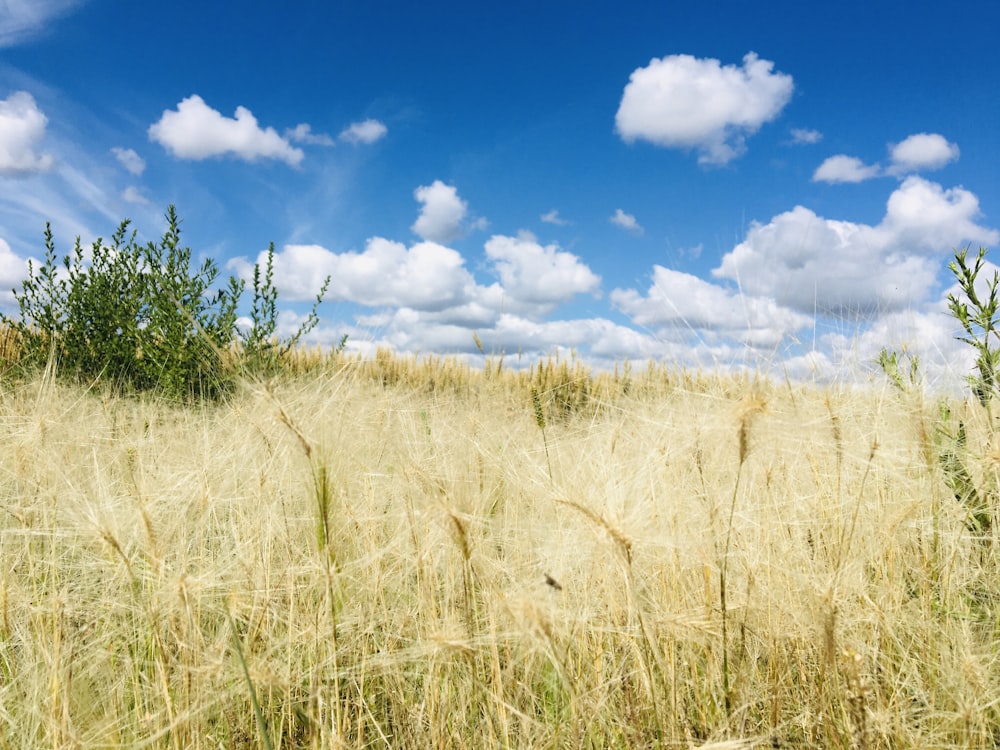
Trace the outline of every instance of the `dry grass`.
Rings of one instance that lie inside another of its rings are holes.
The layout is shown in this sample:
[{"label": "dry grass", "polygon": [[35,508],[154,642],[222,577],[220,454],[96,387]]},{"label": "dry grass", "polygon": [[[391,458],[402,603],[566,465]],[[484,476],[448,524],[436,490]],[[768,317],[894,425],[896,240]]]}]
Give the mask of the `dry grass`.
[{"label": "dry grass", "polygon": [[[377,366],[346,357],[271,388],[248,389],[230,404],[196,410],[104,397],[44,380],[2,390],[0,414],[0,747],[101,747],[508,748],[993,747],[1000,739],[997,561],[993,545],[974,538],[934,456],[936,405],[915,395],[768,385],[657,372],[589,378],[573,364],[549,374],[555,384],[578,383],[586,398],[571,409],[542,398],[544,432],[530,390],[551,397],[555,386],[498,368],[483,375],[441,360],[429,368],[385,357]],[[978,479],[997,471],[990,426],[978,406],[953,405],[966,421]]]}]

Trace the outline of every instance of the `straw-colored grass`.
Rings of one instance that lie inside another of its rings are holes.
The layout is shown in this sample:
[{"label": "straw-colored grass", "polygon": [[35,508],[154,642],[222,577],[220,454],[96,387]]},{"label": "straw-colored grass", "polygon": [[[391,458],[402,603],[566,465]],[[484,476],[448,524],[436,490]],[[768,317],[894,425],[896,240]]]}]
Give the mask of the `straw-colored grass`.
[{"label": "straw-colored grass", "polygon": [[[331,748],[507,748],[994,747],[1000,740],[1000,579],[994,546],[969,531],[967,515],[943,479],[934,434],[938,406],[915,393],[758,384],[747,380],[624,373],[588,380],[584,401],[561,407],[539,378],[492,370],[484,374],[441,362],[423,371],[415,361],[383,359],[392,376],[379,379],[350,357],[270,387],[247,387],[229,403],[192,410],[110,397],[42,379],[2,389],[0,423],[0,747]],[[972,472],[979,482],[996,470],[987,415],[978,405],[952,404],[967,426]]]}]

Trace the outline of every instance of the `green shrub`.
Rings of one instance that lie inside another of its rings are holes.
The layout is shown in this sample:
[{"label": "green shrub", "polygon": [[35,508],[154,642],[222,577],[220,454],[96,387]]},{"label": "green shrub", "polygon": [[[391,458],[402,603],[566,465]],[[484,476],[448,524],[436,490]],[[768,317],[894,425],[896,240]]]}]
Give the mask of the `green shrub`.
[{"label": "green shrub", "polygon": [[967,249],[956,251],[954,260],[948,266],[955,276],[964,299],[951,293],[948,297],[949,312],[962,325],[965,335],[957,338],[973,347],[977,352],[976,373],[968,377],[969,384],[977,398],[983,406],[988,406],[998,387],[998,371],[1000,367],[1000,334],[997,327],[996,315],[1000,307],[998,295],[999,274],[995,271],[992,279],[987,279],[984,299],[976,289],[976,283],[985,262],[986,248],[981,248],[971,267],[966,261]]},{"label": "green shrub", "polygon": [[246,284],[232,276],[220,287],[218,265],[210,258],[193,270],[191,249],[180,244],[180,221],[172,205],[166,212],[167,227],[160,241],[139,245],[127,219],[122,222],[107,244],[99,237],[87,253],[77,238],[73,252],[59,260],[50,225],[45,226],[45,258],[37,268],[31,261],[20,291],[14,290],[19,310],[19,320],[3,319],[18,341],[21,367],[34,370],[54,360],[59,375],[87,383],[105,382],[118,390],[137,392],[154,391],[171,400],[186,401],[219,398],[231,389],[239,372],[274,376],[280,369],[281,359],[318,321],[316,311],[330,280],[325,282],[306,321],[292,337],[282,342],[277,335],[277,291],[273,284],[273,243],[269,248],[265,270],[255,265],[250,329],[242,331],[237,327],[238,308]]}]

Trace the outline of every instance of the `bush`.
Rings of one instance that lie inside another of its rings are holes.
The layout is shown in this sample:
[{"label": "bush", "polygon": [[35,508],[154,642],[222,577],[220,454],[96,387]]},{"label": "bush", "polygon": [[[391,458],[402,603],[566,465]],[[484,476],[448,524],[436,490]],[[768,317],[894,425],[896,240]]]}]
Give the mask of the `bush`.
[{"label": "bush", "polygon": [[988,407],[992,398],[997,392],[1000,367],[1000,330],[997,326],[996,316],[1000,308],[1000,297],[998,293],[1000,274],[994,272],[993,277],[986,280],[981,290],[987,295],[982,297],[976,283],[985,267],[986,249],[981,247],[970,268],[967,259],[967,249],[957,251],[949,267],[955,277],[962,296],[950,294],[947,299],[950,314],[961,324],[965,335],[956,338],[976,349],[976,372],[967,379],[972,390],[981,404]]},{"label": "bush", "polygon": [[86,383],[105,382],[120,390],[157,392],[170,399],[185,401],[218,398],[230,390],[238,373],[277,374],[282,356],[319,322],[316,313],[330,279],[325,282],[308,317],[293,337],[281,342],[277,337],[277,291],[273,285],[273,243],[269,249],[264,273],[255,265],[250,329],[242,332],[237,326],[238,308],[246,284],[232,276],[219,288],[219,268],[210,258],[193,271],[191,249],[180,244],[180,221],[172,205],[166,213],[167,228],[159,241],[140,246],[128,220],[122,222],[108,244],[99,237],[86,253],[78,237],[72,253],[58,260],[50,224],[45,227],[45,259],[37,269],[31,261],[20,291],[14,290],[20,313],[18,320],[3,319],[17,339],[22,367],[36,369],[54,358],[59,374]]}]

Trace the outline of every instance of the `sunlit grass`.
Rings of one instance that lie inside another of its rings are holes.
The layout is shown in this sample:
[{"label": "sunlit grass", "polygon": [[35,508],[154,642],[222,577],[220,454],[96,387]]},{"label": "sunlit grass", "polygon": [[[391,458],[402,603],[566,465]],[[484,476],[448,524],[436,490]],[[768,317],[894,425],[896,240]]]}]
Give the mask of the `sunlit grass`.
[{"label": "sunlit grass", "polygon": [[[0,747],[510,747],[993,747],[1000,740],[997,558],[992,540],[977,538],[944,478],[934,439],[939,406],[916,391],[820,388],[649,369],[597,375],[571,360],[515,372],[495,361],[483,373],[450,359],[416,361],[383,353],[368,360],[300,351],[298,376],[241,389],[230,402],[183,409],[152,400],[116,398],[40,378],[0,392]],[[978,404],[953,403],[973,450],[972,479],[982,483],[998,470],[990,424]]]}]

